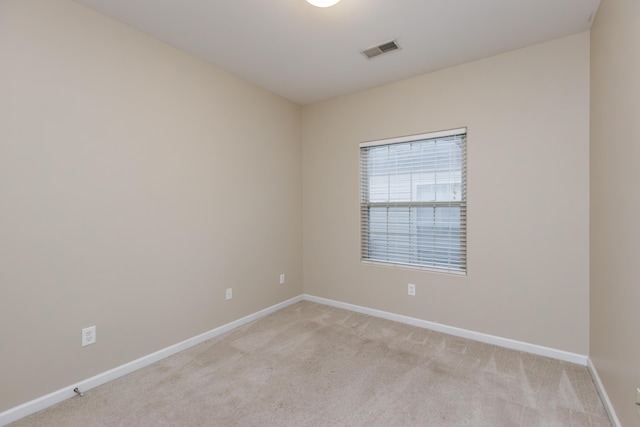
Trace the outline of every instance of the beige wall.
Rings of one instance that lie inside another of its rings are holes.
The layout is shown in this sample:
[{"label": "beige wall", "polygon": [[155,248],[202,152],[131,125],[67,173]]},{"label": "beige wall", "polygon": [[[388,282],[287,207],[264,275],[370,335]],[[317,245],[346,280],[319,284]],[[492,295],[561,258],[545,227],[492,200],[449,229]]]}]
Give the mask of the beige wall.
[{"label": "beige wall", "polygon": [[[0,308],[0,412],[12,407],[302,293],[301,224],[301,107],[293,104],[67,0],[4,0],[0,1]],[[80,348],[81,327],[97,325],[97,344]],[[233,287],[234,300],[224,302],[224,288]],[[281,272],[288,276],[284,287],[277,282]]]},{"label": "beige wall", "polygon": [[[299,294],[306,293],[582,354],[589,352],[589,177],[589,33],[584,33],[302,108],[67,0],[4,0],[0,1],[0,381],[0,412]],[[468,126],[469,275],[465,277],[360,264],[359,259],[359,141]],[[622,356],[605,353],[616,327],[596,316],[609,317],[609,295],[603,292],[601,308],[595,307],[592,351],[607,383],[617,391],[615,365]],[[98,344],[80,348],[80,329],[97,324]],[[405,296],[408,282],[417,284],[417,297]],[[233,287],[234,300],[224,302],[224,288]],[[285,286],[277,284],[280,272],[288,275]]]},{"label": "beige wall", "polygon": [[[303,179],[304,281],[305,293],[585,355],[588,351],[588,232],[589,186],[588,176],[589,106],[589,33],[580,34],[309,106],[303,108]],[[468,275],[463,277],[412,270],[361,264],[359,258],[359,142],[454,128],[468,126]],[[407,283],[416,283],[417,297],[407,297]]]},{"label": "beige wall", "polygon": [[640,334],[640,272],[638,258],[640,251],[640,191],[638,185],[638,160],[640,156],[640,129],[638,125],[640,109],[640,4],[637,0],[603,0],[591,31],[591,137],[590,141],[591,201],[591,218],[590,233],[591,261],[590,356],[603,382],[623,426],[640,425],[640,417],[636,414],[635,389],[640,386]]}]

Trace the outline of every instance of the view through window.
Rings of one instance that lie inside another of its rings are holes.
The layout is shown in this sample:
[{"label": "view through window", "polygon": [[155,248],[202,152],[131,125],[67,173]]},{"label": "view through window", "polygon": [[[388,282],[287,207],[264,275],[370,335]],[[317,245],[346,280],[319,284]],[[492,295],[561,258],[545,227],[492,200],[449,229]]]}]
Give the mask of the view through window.
[{"label": "view through window", "polygon": [[362,230],[361,259],[365,261],[434,269],[450,272],[466,273],[466,128],[449,131],[364,143],[360,144],[361,158],[361,214]]}]

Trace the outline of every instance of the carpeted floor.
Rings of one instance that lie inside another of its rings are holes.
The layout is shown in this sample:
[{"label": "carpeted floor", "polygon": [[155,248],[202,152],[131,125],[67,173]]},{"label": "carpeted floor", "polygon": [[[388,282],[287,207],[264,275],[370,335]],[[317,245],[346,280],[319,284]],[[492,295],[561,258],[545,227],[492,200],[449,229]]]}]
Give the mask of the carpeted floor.
[{"label": "carpeted floor", "polygon": [[39,426],[411,426],[571,426],[582,427],[611,426],[589,373],[585,367],[477,342],[309,302],[301,302],[85,393],[85,397],[76,397],[14,423],[12,427]]}]

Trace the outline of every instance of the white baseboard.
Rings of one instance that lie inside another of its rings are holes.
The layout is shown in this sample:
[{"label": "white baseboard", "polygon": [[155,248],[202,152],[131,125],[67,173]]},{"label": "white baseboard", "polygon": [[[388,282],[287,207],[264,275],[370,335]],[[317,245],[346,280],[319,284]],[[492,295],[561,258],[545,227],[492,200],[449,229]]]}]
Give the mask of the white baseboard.
[{"label": "white baseboard", "polygon": [[516,350],[553,358],[589,367],[605,406],[616,426],[620,426],[619,422],[595,369],[587,356],[481,333],[369,308],[305,294],[285,301],[214,329],[102,373],[0,413],[0,426],[4,426],[19,419],[75,396],[73,389],[77,387],[83,392],[118,378],[229,331],[300,301],[304,300],[335,307],[428,329],[456,336]]},{"label": "white baseboard", "polygon": [[436,331],[489,344],[561,360],[585,366],[587,366],[588,356],[523,342],[463,329],[401,315],[328,299],[305,294],[304,300],[331,306],[411,325]]},{"label": "white baseboard", "polygon": [[607,394],[603,384],[597,372],[597,371],[590,358],[589,357],[587,366],[591,375],[593,379],[597,390],[612,423],[616,427],[622,427],[611,402]]},{"label": "white baseboard", "polygon": [[77,387],[84,392],[118,378],[163,359],[179,352],[225,333],[245,324],[265,316],[302,300],[304,296],[300,295],[219,327],[158,351],[74,384],[0,413],[0,426],[4,426],[19,419],[56,404],[75,396],[73,389]]}]

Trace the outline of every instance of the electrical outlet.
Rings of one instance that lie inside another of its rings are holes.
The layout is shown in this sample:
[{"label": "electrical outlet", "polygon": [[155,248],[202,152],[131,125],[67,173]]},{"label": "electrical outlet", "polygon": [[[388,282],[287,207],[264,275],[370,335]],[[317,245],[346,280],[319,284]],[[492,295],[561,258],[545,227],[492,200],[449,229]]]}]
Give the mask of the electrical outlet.
[{"label": "electrical outlet", "polygon": [[92,326],[87,328],[82,329],[82,347],[92,344],[96,343],[96,326]]},{"label": "electrical outlet", "polygon": [[411,296],[415,296],[416,294],[415,284],[408,283],[408,295]]},{"label": "electrical outlet", "polygon": [[225,299],[227,300],[231,300],[232,298],[232,288],[227,288],[226,290],[226,294]]},{"label": "electrical outlet", "polygon": [[279,278],[280,284],[284,284],[285,282],[285,274],[280,274],[280,280]]}]

